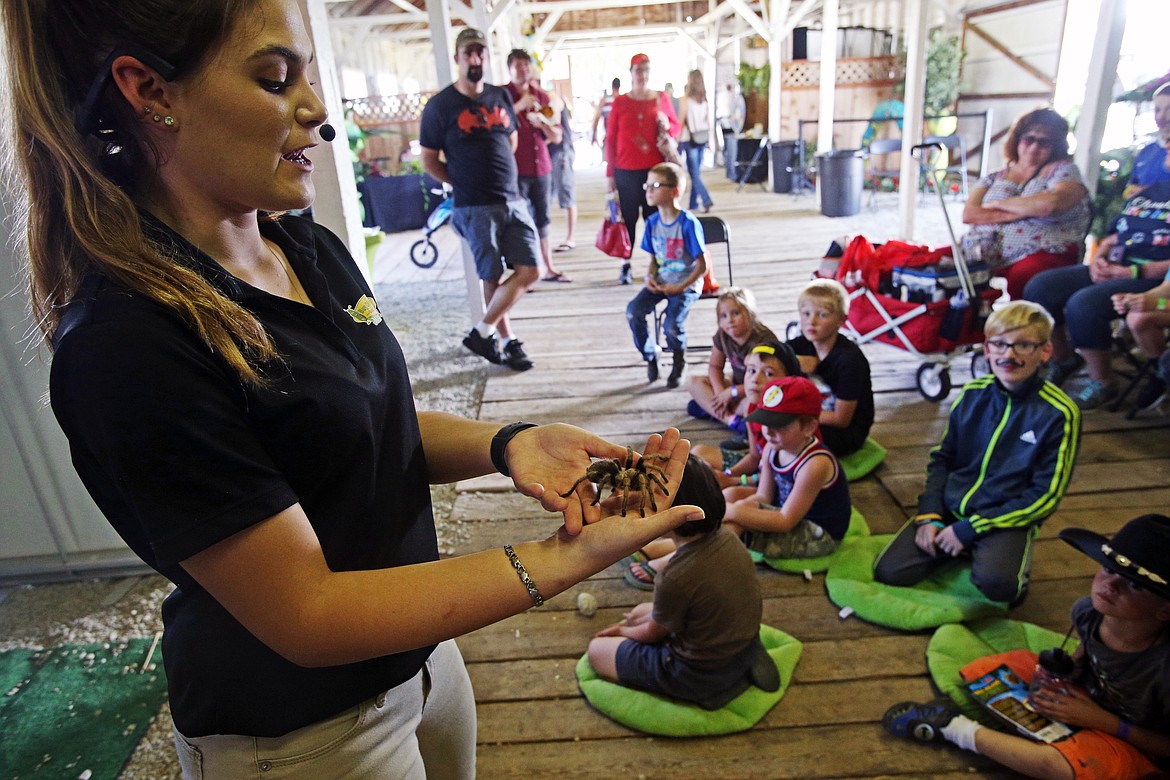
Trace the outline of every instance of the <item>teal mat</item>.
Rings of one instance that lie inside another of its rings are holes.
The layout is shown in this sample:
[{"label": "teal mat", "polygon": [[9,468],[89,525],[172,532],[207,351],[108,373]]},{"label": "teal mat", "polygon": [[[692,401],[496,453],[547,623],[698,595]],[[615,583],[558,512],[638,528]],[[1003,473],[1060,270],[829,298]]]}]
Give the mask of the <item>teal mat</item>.
[{"label": "teal mat", "polygon": [[86,645],[68,645],[40,651],[18,649],[0,653],[0,682],[6,695],[0,696],[0,779],[9,780],[24,778],[75,780],[87,769],[93,780],[114,780],[166,699],[166,684],[159,651],[156,647],[151,662],[157,666],[140,673],[153,639],[135,639],[127,641]]}]

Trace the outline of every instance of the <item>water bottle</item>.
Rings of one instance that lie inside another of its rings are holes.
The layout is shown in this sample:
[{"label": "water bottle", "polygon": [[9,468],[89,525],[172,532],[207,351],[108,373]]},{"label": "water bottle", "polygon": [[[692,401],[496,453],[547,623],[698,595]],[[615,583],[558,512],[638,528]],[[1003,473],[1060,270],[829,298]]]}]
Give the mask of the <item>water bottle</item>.
[{"label": "water bottle", "polygon": [[1061,648],[1057,647],[1042,651],[1039,656],[1029,688],[1030,693],[1033,694],[1045,687],[1066,688],[1071,679],[1075,669],[1075,663],[1072,657]]},{"label": "water bottle", "polygon": [[944,339],[955,342],[959,340],[963,333],[969,308],[969,304],[966,294],[961,290],[951,297],[948,308],[939,327],[939,335]]}]

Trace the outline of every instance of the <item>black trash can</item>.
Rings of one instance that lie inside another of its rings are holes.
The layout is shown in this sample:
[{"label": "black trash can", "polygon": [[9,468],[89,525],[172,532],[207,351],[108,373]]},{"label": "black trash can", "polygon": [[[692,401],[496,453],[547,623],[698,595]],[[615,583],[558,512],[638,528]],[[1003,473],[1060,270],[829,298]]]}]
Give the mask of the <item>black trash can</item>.
[{"label": "black trash can", "polygon": [[864,179],[864,165],[865,151],[859,150],[833,150],[817,155],[818,165],[818,177],[821,193],[821,209],[824,216],[833,217],[852,216],[860,211]]},{"label": "black trash can", "polygon": [[782,140],[771,144],[771,150],[773,173],[773,188],[775,193],[790,193],[793,188],[793,174],[795,169],[799,164],[798,154],[799,142],[795,140]]}]

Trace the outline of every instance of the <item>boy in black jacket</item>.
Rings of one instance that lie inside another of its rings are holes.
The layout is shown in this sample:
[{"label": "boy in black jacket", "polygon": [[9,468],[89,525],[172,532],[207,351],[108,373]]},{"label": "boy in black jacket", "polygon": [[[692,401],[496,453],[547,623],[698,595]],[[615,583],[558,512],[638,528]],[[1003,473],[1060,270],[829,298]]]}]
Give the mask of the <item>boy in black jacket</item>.
[{"label": "boy in black jacket", "polygon": [[1070,481],[1079,442],[1081,420],[1077,406],[1065,393],[1039,376],[1039,369],[1051,356],[1052,317],[1035,303],[1018,300],[994,312],[986,322],[984,350],[993,373],[966,384],[953,405],[942,441],[930,454],[925,488],[919,499],[918,512],[878,557],[873,571],[876,582],[909,587],[926,577],[941,561],[967,553],[972,559],[971,581],[990,600],[1016,604],[1027,591],[1032,542],[1042,521],[1054,512]]}]

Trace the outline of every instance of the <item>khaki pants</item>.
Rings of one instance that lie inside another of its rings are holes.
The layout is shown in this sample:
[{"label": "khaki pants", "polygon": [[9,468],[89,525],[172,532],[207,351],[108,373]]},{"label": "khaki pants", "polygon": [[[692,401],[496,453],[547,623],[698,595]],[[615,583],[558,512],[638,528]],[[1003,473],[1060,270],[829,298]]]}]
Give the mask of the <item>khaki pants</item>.
[{"label": "khaki pants", "polygon": [[188,738],[175,731],[175,741],[184,780],[250,778],[269,780],[320,780],[324,778],[407,780],[469,780],[475,776],[476,713],[472,688],[462,658],[453,639],[439,644],[420,672],[411,679],[336,716],[275,738],[222,735]]}]

